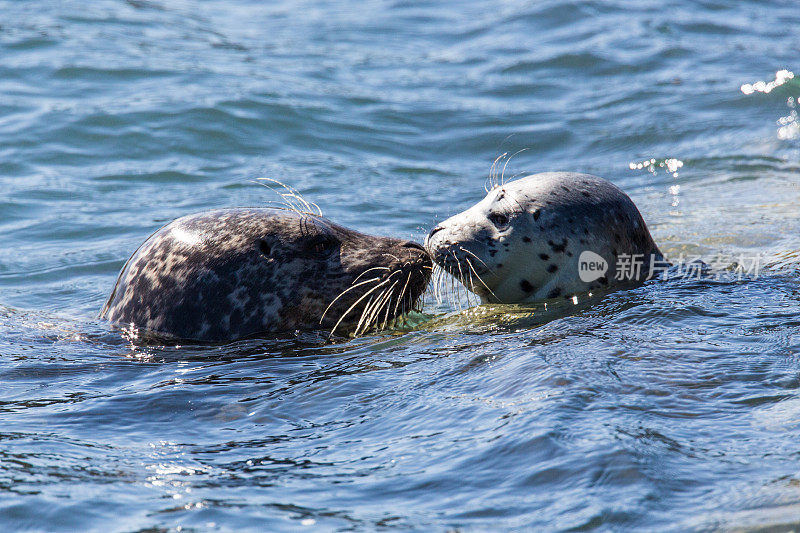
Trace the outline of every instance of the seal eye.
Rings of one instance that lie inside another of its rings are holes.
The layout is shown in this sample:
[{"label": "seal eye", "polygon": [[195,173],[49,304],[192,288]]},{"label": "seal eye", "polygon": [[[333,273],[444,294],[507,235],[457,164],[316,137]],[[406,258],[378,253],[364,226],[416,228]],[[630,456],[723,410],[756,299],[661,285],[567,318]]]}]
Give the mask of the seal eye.
[{"label": "seal eye", "polygon": [[509,223],[509,219],[508,216],[502,213],[493,213],[488,216],[488,219],[499,229],[503,229],[507,227]]},{"label": "seal eye", "polygon": [[327,257],[335,248],[338,242],[334,238],[324,235],[319,235],[308,242],[307,247],[308,253],[314,256],[322,258]]}]

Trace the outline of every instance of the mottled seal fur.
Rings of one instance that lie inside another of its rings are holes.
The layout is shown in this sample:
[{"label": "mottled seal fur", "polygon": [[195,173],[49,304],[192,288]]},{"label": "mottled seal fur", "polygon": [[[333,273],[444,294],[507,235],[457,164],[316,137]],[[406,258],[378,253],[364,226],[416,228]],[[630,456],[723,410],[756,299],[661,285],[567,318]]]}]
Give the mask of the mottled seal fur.
[{"label": "mottled seal fur", "polygon": [[[567,297],[584,292],[645,279],[653,273],[651,266],[665,261],[636,206],[626,194],[608,181],[592,175],[562,172],[550,172],[531,175],[493,188],[480,203],[436,226],[426,238],[426,248],[437,264],[456,277],[485,303],[520,303],[552,298]],[[605,271],[586,270],[601,267],[605,261]]]},{"label": "mottled seal fur", "polygon": [[319,216],[277,208],[237,208],[210,211],[182,217],[158,230],[139,247],[124,266],[101,316],[120,326],[132,327],[157,338],[220,342],[286,331],[337,328],[338,332],[364,330],[371,325],[389,321],[412,308],[424,290],[430,277],[431,260],[420,245],[409,241],[363,234],[341,226]]}]

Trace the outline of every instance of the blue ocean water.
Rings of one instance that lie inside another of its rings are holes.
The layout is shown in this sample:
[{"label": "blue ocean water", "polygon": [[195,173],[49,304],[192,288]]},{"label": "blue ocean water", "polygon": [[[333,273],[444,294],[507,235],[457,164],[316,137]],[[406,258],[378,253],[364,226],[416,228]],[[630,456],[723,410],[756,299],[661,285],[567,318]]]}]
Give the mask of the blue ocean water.
[{"label": "blue ocean water", "polygon": [[[434,1],[62,0],[0,0],[0,527],[5,531],[253,531],[738,530],[787,531],[800,527],[800,135],[796,107],[800,92],[800,10],[794,0],[656,2],[647,0]],[[506,166],[506,176],[549,170],[583,171],[609,178],[634,198],[662,250],[673,258],[701,258],[722,268],[750,264],[749,275],[651,283],[533,325],[502,325],[459,310],[454,301],[426,299],[432,322],[409,332],[387,332],[330,344],[307,338],[249,341],[224,346],[136,347],[96,318],[126,257],[154,230],[178,216],[210,208],[265,205],[277,197],[254,180],[271,177],[296,187],[336,222],[367,232],[421,240],[433,224],[479,201],[493,160],[522,151]]]}]

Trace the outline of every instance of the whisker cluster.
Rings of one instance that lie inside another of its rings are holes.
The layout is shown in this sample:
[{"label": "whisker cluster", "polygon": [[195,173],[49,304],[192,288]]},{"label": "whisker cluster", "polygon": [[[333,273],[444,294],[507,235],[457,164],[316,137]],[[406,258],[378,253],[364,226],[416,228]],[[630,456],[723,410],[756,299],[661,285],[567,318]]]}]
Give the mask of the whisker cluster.
[{"label": "whisker cluster", "polygon": [[323,216],[321,208],[315,203],[304,198],[298,190],[277,180],[270,178],[257,178],[255,182],[274,192],[280,196],[282,200],[279,204],[292,211],[302,214],[317,216]]},{"label": "whisker cluster", "polygon": [[505,152],[495,159],[492,164],[484,188],[487,193],[496,188],[505,184],[505,174],[506,168],[511,160],[517,155],[529,149],[527,148],[523,148],[512,154]]},{"label": "whisker cluster", "polygon": [[[341,299],[344,295],[358,288],[365,290],[339,317],[330,332],[331,337],[343,322],[360,304],[364,303],[357,320],[353,319],[356,325],[352,333],[355,337],[372,329],[385,329],[389,326],[396,325],[399,320],[412,310],[420,310],[423,304],[421,298],[413,299],[411,293],[411,280],[413,273],[400,268],[392,272],[383,279],[379,276],[360,281],[364,274],[370,271],[381,270],[391,270],[387,267],[374,267],[361,274],[352,282],[351,286],[344,290],[332,300],[321,316],[319,321],[320,325],[335,303]],[[431,269],[431,267],[423,265],[422,268]]]},{"label": "whisker cluster", "polygon": [[450,307],[458,310],[459,312],[464,310],[464,304],[468,308],[480,303],[479,299],[475,293],[473,277],[480,279],[474,271],[474,267],[470,264],[469,266],[470,270],[469,275],[465,277],[454,252],[448,252],[456,259],[457,271],[451,271],[437,264],[434,264],[431,280],[432,294],[437,303],[441,303],[446,302]]}]

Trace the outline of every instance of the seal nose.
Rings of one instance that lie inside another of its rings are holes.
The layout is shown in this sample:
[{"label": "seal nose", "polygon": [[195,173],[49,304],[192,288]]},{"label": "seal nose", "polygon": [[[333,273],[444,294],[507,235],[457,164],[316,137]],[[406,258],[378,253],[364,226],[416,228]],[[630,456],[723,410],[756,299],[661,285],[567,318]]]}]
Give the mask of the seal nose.
[{"label": "seal nose", "polygon": [[415,249],[419,251],[425,252],[425,248],[421,245],[413,241],[406,241],[402,246],[402,247]]}]

